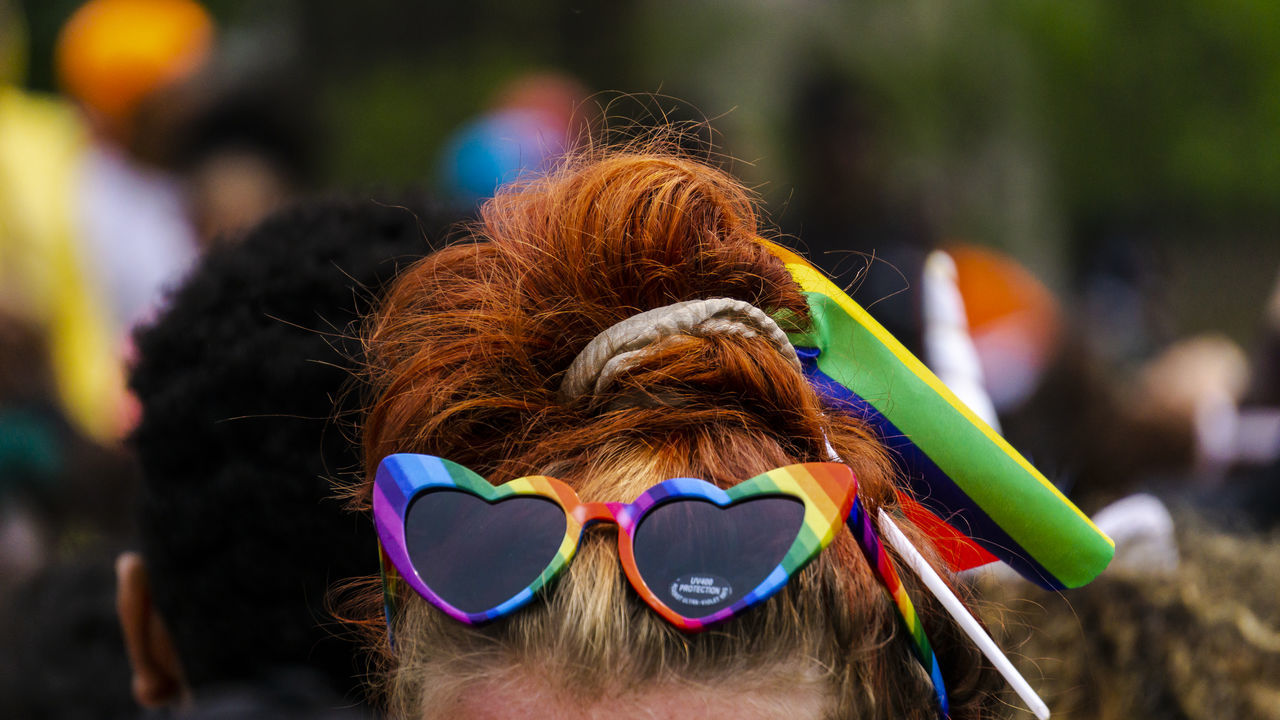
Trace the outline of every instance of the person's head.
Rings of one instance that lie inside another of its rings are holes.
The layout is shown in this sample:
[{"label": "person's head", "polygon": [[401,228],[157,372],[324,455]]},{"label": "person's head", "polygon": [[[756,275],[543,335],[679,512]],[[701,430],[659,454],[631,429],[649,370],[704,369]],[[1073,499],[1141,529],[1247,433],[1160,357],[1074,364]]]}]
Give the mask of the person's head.
[{"label": "person's head", "polygon": [[239,234],[313,186],[318,175],[322,130],[310,86],[304,75],[285,59],[246,59],[226,51],[210,61],[200,73],[147,99],[138,110],[136,125],[144,136],[131,146],[136,158],[174,172],[183,178],[188,211],[202,246],[219,238]]},{"label": "person's head", "polygon": [[208,83],[201,90],[207,93],[184,124],[175,131],[175,164],[188,180],[188,199],[200,239],[206,244],[221,234],[241,231],[311,185],[316,178],[320,146],[317,117],[305,87],[296,75],[266,67],[250,78],[224,70],[219,83]]},{"label": "person's head", "polygon": [[[781,263],[763,247],[756,206],[742,186],[720,170],[670,153],[623,151],[579,158],[543,178],[503,190],[483,207],[471,239],[433,254],[400,276],[365,330],[372,398],[363,428],[367,491],[382,458],[399,451],[435,455],[466,466],[496,485],[525,475],[548,475],[566,482],[586,502],[629,501],[667,478],[694,477],[725,487],[783,465],[828,460],[828,444],[857,474],[860,500],[869,512],[895,507],[891,462],[871,431],[856,419],[827,407],[792,363],[764,333],[718,332],[710,325],[667,336],[613,366],[610,379],[567,393],[562,383],[574,360],[599,333],[639,313],[690,299],[733,298],[800,325],[807,320],[806,299]],[[685,634],[648,607],[624,580],[612,531],[589,530],[576,558],[548,591],[509,617],[478,627],[457,622],[399,583],[393,583],[385,697],[393,717],[785,717],[936,718],[934,693],[892,606],[849,533],[843,532],[774,598],[700,634]],[[940,659],[954,718],[987,717],[996,712],[989,669],[916,581],[901,573]]]},{"label": "person's head", "polygon": [[315,667],[342,694],[356,687],[363,664],[352,645],[334,638],[325,608],[326,593],[335,582],[376,571],[376,546],[368,521],[348,513],[331,496],[330,478],[358,467],[358,451],[335,418],[334,399],[341,397],[359,348],[351,326],[399,268],[428,252],[425,232],[439,229],[435,219],[409,209],[369,201],[308,203],[279,213],[249,232],[242,242],[217,247],[172,298],[164,316],[137,335],[138,360],[130,384],[141,405],[141,421],[132,439],[143,470],[138,511],[141,556],[125,556],[119,564],[122,618],[135,667],[135,692],[144,704],[163,705],[189,693],[198,702],[203,689],[252,682],[283,666]]}]

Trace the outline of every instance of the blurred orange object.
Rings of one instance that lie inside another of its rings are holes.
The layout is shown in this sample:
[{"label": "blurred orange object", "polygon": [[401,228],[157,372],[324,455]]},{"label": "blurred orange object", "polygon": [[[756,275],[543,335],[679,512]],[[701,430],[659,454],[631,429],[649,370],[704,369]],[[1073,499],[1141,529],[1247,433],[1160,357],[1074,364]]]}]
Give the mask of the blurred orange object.
[{"label": "blurred orange object", "polygon": [[56,64],[60,80],[67,92],[104,121],[109,131],[117,135],[127,134],[133,114],[145,96],[195,72],[208,57],[213,46],[214,24],[206,9],[192,0],[91,0],[76,11],[64,26],[57,41]]},{"label": "blurred orange object", "polygon": [[1012,258],[996,251],[971,245],[958,245],[945,248],[956,263],[958,288],[962,296],[971,334],[982,365],[988,391],[998,410],[1013,409],[1035,390],[1041,374],[1057,352],[1062,326],[1061,310],[1051,291],[1027,269]]}]

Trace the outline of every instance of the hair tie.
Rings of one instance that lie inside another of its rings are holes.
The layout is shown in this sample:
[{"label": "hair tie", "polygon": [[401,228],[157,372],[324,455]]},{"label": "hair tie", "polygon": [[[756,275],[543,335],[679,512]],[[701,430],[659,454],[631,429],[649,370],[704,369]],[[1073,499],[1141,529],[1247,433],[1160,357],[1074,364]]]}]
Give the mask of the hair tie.
[{"label": "hair tie", "polygon": [[744,301],[728,298],[714,298],[680,302],[644,312],[619,322],[600,333],[573,360],[561,383],[560,394],[562,401],[569,402],[589,392],[598,394],[608,386],[616,375],[654,346],[669,337],[680,335],[703,337],[711,335],[740,335],[744,337],[763,337],[777,349],[798,372],[802,369],[799,359],[785,332],[766,312]]}]

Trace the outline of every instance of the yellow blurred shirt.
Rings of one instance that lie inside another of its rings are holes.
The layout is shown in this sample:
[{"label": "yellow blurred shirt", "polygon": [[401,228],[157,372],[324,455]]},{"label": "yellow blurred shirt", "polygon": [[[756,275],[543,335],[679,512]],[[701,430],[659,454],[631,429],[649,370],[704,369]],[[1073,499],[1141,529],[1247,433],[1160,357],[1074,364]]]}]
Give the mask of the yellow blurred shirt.
[{"label": "yellow blurred shirt", "polygon": [[109,324],[77,257],[76,199],[77,175],[90,139],[73,105],[55,99],[36,96],[13,87],[0,85],[0,305],[46,329],[60,398],[69,418],[88,436],[104,441],[116,438],[123,401],[122,369]]}]

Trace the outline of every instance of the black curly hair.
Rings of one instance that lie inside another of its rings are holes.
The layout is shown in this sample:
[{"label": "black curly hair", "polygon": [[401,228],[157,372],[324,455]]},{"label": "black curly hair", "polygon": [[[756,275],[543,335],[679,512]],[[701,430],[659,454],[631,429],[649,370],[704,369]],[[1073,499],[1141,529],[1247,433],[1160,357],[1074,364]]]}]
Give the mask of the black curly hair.
[{"label": "black curly hair", "polygon": [[326,608],[326,593],[337,581],[377,573],[377,549],[369,520],[345,511],[332,486],[333,480],[359,468],[359,455],[334,405],[346,393],[359,350],[354,325],[397,271],[431,250],[427,241],[448,224],[438,211],[370,201],[326,200],[293,207],[267,219],[237,243],[216,247],[172,298],[162,318],[135,334],[138,358],[129,382],[142,407],[142,418],[131,440],[143,468],[138,509],[141,549],[148,567],[154,601],[172,632],[188,683],[198,697],[202,687],[258,681],[278,667],[308,665],[330,678],[336,691],[354,698],[364,666],[353,644],[336,638]]}]

